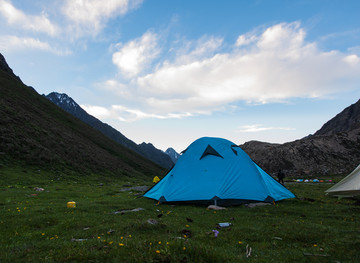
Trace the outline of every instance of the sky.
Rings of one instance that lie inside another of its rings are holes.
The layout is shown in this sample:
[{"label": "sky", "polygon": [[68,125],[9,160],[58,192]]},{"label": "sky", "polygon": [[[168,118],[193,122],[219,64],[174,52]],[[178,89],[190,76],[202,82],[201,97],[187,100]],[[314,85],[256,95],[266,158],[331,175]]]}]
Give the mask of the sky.
[{"label": "sky", "polygon": [[150,143],[162,150],[172,147],[180,153],[195,139],[206,136],[227,138],[238,145],[253,140],[275,143],[282,143],[297,140],[314,133],[327,121],[360,98],[360,0],[350,0],[151,0],[0,0],[0,51],[5,57],[9,65],[25,84],[33,87],[38,93],[47,95],[52,92],[66,93],[90,114],[115,128],[127,137],[137,143]]}]

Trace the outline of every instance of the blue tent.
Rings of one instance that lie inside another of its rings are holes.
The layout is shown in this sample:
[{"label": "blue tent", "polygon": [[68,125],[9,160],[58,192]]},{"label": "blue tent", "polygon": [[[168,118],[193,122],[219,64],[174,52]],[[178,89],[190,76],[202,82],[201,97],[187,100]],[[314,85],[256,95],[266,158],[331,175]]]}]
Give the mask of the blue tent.
[{"label": "blue tent", "polygon": [[228,205],[262,201],[263,202],[269,202],[296,197],[290,191],[280,184],[258,166],[251,159],[241,148],[230,141],[220,138],[203,137],[195,141],[184,151],[171,171],[161,180],[144,194],[145,197],[157,200],[161,202],[177,202],[182,201],[203,203],[207,204]]}]

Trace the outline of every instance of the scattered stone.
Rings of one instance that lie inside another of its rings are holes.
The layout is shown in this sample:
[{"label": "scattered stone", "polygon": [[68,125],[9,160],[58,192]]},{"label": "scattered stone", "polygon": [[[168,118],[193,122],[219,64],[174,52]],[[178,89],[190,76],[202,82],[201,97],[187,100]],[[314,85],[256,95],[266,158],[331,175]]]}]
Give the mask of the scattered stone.
[{"label": "scattered stone", "polygon": [[82,242],[87,240],[89,239],[78,239],[72,238],[71,241],[74,242]]},{"label": "scattered stone", "polygon": [[110,229],[106,232],[109,234],[113,233],[114,232],[116,231],[112,229]]},{"label": "scattered stone", "polygon": [[206,208],[208,209],[215,210],[226,210],[226,208],[224,207],[214,205],[210,205]]},{"label": "scattered stone", "polygon": [[246,256],[247,258],[251,256],[252,248],[248,246],[250,245],[247,244],[246,249]]},{"label": "scattered stone", "polygon": [[278,237],[273,237],[273,239],[280,240],[282,240],[282,238]]},{"label": "scattered stone", "polygon": [[158,221],[154,219],[148,219],[146,222],[152,225],[157,225],[158,223]]},{"label": "scattered stone", "polygon": [[130,212],[136,212],[146,210],[143,208],[134,208],[136,209],[128,210],[124,210],[112,212],[115,214],[122,214]]}]

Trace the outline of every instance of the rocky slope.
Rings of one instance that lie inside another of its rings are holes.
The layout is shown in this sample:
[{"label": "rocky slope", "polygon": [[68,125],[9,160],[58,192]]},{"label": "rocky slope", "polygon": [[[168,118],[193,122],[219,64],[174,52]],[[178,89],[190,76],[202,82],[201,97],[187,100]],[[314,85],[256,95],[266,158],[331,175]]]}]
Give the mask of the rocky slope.
[{"label": "rocky slope", "polygon": [[266,171],[274,176],[280,168],[285,172],[287,176],[323,176],[337,174],[346,174],[352,171],[360,162],[360,100],[358,102],[348,107],[329,121],[318,131],[314,134],[302,139],[287,143],[281,144],[274,144],[255,141],[248,142],[239,146],[257,163]]},{"label": "rocky slope", "polygon": [[58,106],[67,112],[71,114],[89,125],[102,133],[106,136],[126,147],[138,153],[161,166],[167,169],[171,168],[173,165],[171,158],[164,152],[156,148],[150,143],[143,143],[139,145],[129,139],[120,132],[115,129],[109,125],[100,121],[100,120],[89,114],[79,105],[70,97],[66,94],[61,94],[56,92],[52,92],[45,97]]},{"label": "rocky slope", "polygon": [[175,164],[180,156],[180,154],[176,152],[173,148],[169,148],[164,152],[169,155],[174,164]]},{"label": "rocky slope", "polygon": [[61,167],[68,167],[86,173],[101,171],[118,175],[137,176],[145,176],[151,178],[155,175],[163,174],[164,170],[154,163],[108,138],[98,131],[61,109],[39,94],[33,89],[23,84],[9,69],[4,58],[1,55],[0,85],[0,167],[14,162],[29,165],[54,169]]}]

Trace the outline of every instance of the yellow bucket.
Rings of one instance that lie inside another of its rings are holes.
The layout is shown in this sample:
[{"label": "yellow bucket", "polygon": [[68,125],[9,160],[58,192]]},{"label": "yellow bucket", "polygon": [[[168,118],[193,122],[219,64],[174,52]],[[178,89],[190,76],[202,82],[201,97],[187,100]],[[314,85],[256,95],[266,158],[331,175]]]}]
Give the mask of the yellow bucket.
[{"label": "yellow bucket", "polygon": [[67,202],[67,208],[75,208],[76,206],[76,202],[72,201],[68,201],[70,202]]}]

